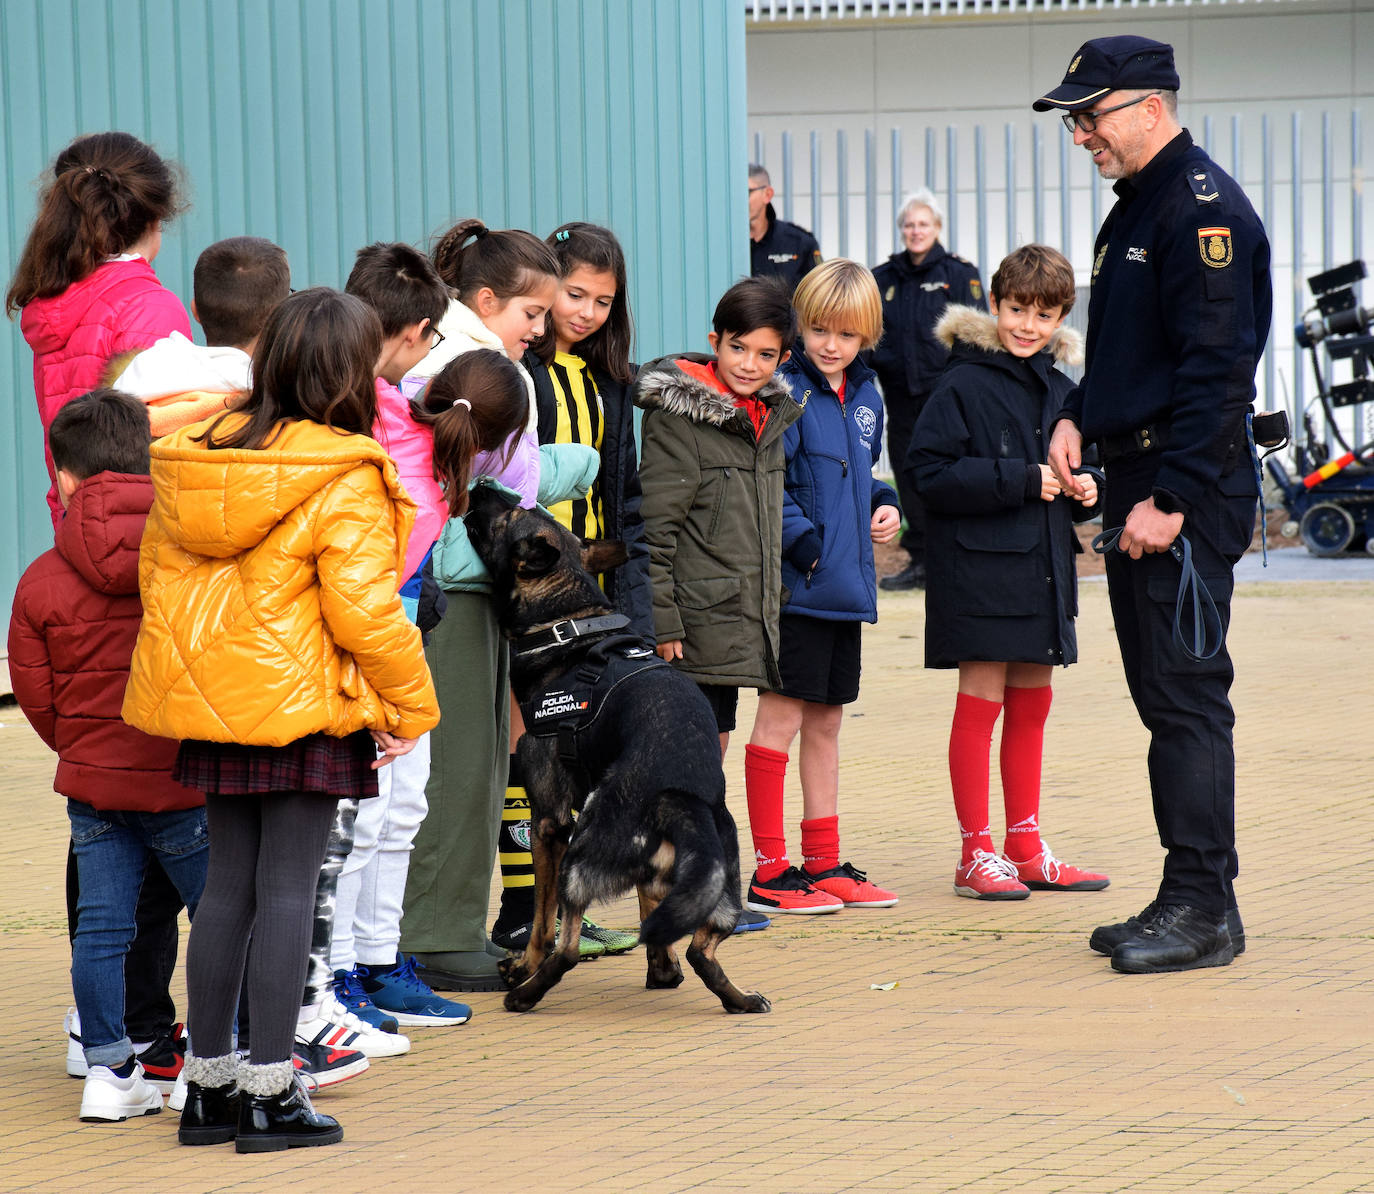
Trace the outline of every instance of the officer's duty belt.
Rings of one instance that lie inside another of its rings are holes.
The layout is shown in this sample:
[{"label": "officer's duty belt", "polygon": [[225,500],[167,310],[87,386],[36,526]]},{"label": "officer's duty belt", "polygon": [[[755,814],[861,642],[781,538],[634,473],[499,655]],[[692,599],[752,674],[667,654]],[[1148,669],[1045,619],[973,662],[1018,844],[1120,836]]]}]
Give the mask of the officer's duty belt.
[{"label": "officer's duty belt", "polygon": [[1167,440],[1168,428],[1160,425],[1154,425],[1118,434],[1102,436],[1097,440],[1104,465],[1124,456],[1149,454],[1163,449]]}]

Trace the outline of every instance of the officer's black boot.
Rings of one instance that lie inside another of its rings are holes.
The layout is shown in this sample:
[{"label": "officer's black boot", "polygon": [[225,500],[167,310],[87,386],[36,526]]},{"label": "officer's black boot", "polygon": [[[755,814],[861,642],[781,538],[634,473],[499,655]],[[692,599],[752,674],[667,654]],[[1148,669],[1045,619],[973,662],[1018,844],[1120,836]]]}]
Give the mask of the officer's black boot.
[{"label": "officer's black boot", "polygon": [[[1093,932],[1089,941],[1090,948],[1099,953],[1110,957],[1118,946],[1131,939],[1155,916],[1159,905],[1152,901],[1142,912],[1121,922],[1099,926]],[[1227,926],[1231,937],[1233,954],[1236,958],[1245,952],[1246,944],[1245,933],[1238,907],[1233,906],[1227,909]]]},{"label": "officer's black boot", "polygon": [[1112,955],[1112,968],[1118,972],[1143,974],[1172,972],[1229,965],[1235,956],[1225,916],[1219,918],[1189,905],[1160,904],[1150,922],[1144,925],[1136,936],[1116,947]]}]

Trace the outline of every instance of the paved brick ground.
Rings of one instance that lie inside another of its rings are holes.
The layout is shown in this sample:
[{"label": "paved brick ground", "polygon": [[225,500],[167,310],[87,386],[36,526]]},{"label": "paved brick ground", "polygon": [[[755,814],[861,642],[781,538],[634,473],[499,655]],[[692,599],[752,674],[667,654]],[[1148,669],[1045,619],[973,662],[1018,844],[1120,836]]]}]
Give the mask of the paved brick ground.
[{"label": "paved brick ground", "polygon": [[[1043,823],[1058,854],[1114,876],[1106,893],[1040,894],[1013,906],[956,899],[949,885],[958,847],[943,762],[954,680],[920,667],[920,596],[884,596],[881,624],[867,635],[865,691],[842,736],[844,854],[904,896],[897,908],[794,920],[728,943],[721,958],[735,979],[772,997],[771,1016],[727,1017],[692,978],[677,992],[644,992],[639,954],[580,966],[533,1016],[505,1014],[496,995],[473,995],[474,1021],[458,1030],[414,1030],[415,1048],[317,1100],[346,1125],[341,1146],[243,1158],[229,1148],[179,1149],[172,1114],[109,1128],[78,1123],[79,1084],[64,1077],[61,1015],[70,1002],[62,895],[63,806],[50,792],[51,758],[13,708],[1,710],[0,927],[10,985],[0,1029],[0,1190],[282,1191],[294,1182],[307,1189],[553,1191],[1374,1191],[1374,1048],[1371,1043],[1374,936],[1363,891],[1369,858],[1370,583],[1243,585],[1231,640],[1239,665],[1241,898],[1250,951],[1229,969],[1165,977],[1119,977],[1085,945],[1092,925],[1136,911],[1152,897],[1159,861],[1144,775],[1144,739],[1121,681],[1103,585],[1083,585],[1082,664],[1060,675],[1050,730]],[[732,805],[743,822],[741,740],[729,757]],[[603,923],[630,924],[629,903],[602,911]],[[800,818],[794,783],[788,812]]]}]

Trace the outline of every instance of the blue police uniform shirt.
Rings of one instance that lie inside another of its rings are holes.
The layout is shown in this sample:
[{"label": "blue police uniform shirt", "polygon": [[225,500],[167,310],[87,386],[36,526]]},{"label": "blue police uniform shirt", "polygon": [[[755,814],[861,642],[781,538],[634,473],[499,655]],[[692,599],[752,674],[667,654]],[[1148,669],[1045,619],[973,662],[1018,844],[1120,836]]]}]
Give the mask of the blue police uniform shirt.
[{"label": "blue police uniform shirt", "polygon": [[1150,427],[1165,436],[1155,485],[1184,513],[1215,485],[1255,394],[1254,374],[1268,334],[1272,307],[1269,245],[1262,224],[1242,190],[1183,130],[1137,174],[1114,184],[1118,200],[1101,228],[1094,251],[1084,380],[1068,395],[1062,415],[1077,423],[1087,441]]}]

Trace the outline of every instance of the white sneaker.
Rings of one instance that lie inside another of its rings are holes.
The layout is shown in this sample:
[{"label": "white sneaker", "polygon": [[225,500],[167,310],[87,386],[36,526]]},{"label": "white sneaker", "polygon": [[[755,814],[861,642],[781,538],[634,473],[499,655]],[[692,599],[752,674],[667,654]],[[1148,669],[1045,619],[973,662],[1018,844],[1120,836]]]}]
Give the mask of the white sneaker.
[{"label": "white sneaker", "polygon": [[69,1008],[64,1018],[64,1028],[67,1038],[66,1061],[66,1072],[70,1078],[83,1078],[87,1076],[88,1069],[80,1036],[81,1030],[77,1009],[73,1007]]},{"label": "white sneaker", "polygon": [[402,1055],[410,1050],[410,1040],[400,1033],[386,1033],[361,1020],[350,1012],[332,995],[326,995],[315,1016],[297,1025],[296,1040],[304,1044],[325,1045],[332,1049],[349,1049],[361,1051],[367,1058],[382,1058]]},{"label": "white sneaker", "polygon": [[119,1122],[135,1116],[161,1113],[163,1106],[162,1094],[144,1079],[143,1068],[135,1063],[134,1073],[129,1078],[120,1078],[109,1067],[98,1065],[90,1067],[84,1082],[80,1118],[84,1122]]},{"label": "white sneaker", "polygon": [[183,1070],[178,1075],[166,1103],[167,1109],[180,1113],[184,1108],[188,1094],[187,1083]]}]

